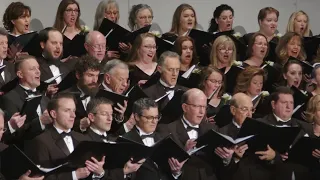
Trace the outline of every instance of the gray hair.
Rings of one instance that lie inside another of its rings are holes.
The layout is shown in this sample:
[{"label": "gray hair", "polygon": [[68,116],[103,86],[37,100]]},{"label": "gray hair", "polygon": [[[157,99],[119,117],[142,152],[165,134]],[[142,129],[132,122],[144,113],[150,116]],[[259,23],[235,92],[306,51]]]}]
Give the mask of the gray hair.
[{"label": "gray hair", "polygon": [[[104,15],[105,11],[105,10],[107,7],[112,5],[119,11],[119,7],[118,3],[114,0],[102,0],[97,7],[95,15],[94,22],[93,30],[98,30],[102,22],[105,17]],[[118,23],[119,17],[119,12],[118,13],[118,17],[116,21],[116,23]]]},{"label": "gray hair", "polygon": [[158,61],[158,65],[162,67],[164,63],[166,58],[169,57],[174,58],[178,58],[180,61],[180,56],[175,52],[170,51],[166,51],[162,53]]},{"label": "gray hair", "polygon": [[4,28],[0,27],[0,35],[3,36],[7,36],[8,34],[7,30]]},{"label": "gray hair", "polygon": [[113,59],[111,60],[110,60],[106,63],[105,64],[103,68],[103,73],[105,73],[112,74],[114,69],[117,68],[125,69],[129,69],[127,64],[122,61],[118,59]]},{"label": "gray hair", "polygon": [[145,110],[147,110],[151,108],[158,108],[158,104],[153,100],[149,98],[141,98],[134,102],[132,109],[132,113],[135,114],[142,115],[142,111]]},{"label": "gray hair", "polygon": [[153,17],[153,12],[151,7],[149,5],[145,4],[136,4],[138,5],[133,5],[129,13],[128,25],[131,30],[136,30],[135,25],[136,27],[136,20],[138,12],[142,10],[147,9],[151,12],[151,13]]}]

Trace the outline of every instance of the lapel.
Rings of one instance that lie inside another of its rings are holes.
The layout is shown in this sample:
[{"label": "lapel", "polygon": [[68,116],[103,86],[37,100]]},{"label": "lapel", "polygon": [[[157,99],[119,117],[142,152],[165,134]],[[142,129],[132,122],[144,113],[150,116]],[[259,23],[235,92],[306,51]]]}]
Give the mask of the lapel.
[{"label": "lapel", "polygon": [[98,134],[97,135],[94,131],[93,132],[91,128],[88,128],[87,133],[87,134],[91,140],[92,139],[94,141],[99,142],[103,142],[103,141]]},{"label": "lapel", "polygon": [[[13,90],[17,92],[18,95],[19,93],[19,97],[22,102],[24,102],[27,96],[27,95],[23,88],[18,84],[17,84],[15,88]],[[22,108],[22,103],[21,106]]]},{"label": "lapel", "polygon": [[53,77],[53,75],[50,69],[48,63],[47,65],[47,61],[44,57],[40,57],[38,60],[38,62],[41,68],[41,80],[44,81],[52,77]]},{"label": "lapel", "polygon": [[[4,61],[3,64],[6,65],[6,66],[4,70],[4,75],[5,77],[4,84],[10,82],[12,78],[14,75],[11,73],[15,73],[9,70],[11,70],[11,65],[13,64],[8,63],[10,62]],[[3,82],[2,76],[1,79]]]},{"label": "lapel", "polygon": [[[86,111],[81,100],[80,101],[80,96],[75,96],[76,98],[76,112],[77,118],[81,118],[80,119],[87,116],[86,113]],[[69,89],[69,92],[80,93],[81,95],[81,91],[76,87],[78,86],[74,85]]]},{"label": "lapel", "polygon": [[79,138],[75,131],[71,131],[71,135],[73,143],[74,149],[75,149],[82,140],[83,139],[79,139]]},{"label": "lapel", "polygon": [[[50,131],[54,142],[66,156],[70,155],[70,152],[64,140],[63,139],[54,127],[53,126],[48,130]],[[73,144],[75,144],[74,141]]]},{"label": "lapel", "polygon": [[185,128],[182,122],[181,118],[177,120],[176,125],[176,131],[178,135],[178,137],[179,139],[183,146],[184,144],[185,146],[186,141],[189,140],[189,137]]}]

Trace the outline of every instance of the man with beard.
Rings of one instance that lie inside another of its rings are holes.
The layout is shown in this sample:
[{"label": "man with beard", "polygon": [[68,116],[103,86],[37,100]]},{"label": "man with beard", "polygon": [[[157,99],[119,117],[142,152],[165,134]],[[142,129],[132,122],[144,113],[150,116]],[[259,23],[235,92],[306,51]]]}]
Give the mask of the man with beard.
[{"label": "man with beard", "polygon": [[40,80],[44,81],[60,74],[62,74],[63,75],[55,79],[56,84],[49,85],[49,91],[51,95],[57,93],[58,89],[57,86],[68,73],[70,71],[65,63],[61,62],[62,55],[63,51],[63,37],[61,33],[57,29],[50,27],[44,29],[39,32],[39,37],[40,45],[43,50],[41,58],[40,56],[37,60],[40,66],[41,75]]},{"label": "man with beard", "polygon": [[87,105],[91,99],[91,98],[95,96],[99,89],[98,76],[99,78],[100,70],[100,65],[97,59],[91,56],[87,55],[86,55],[79,58],[78,61],[75,66],[75,70],[77,81],[77,83],[70,88],[64,91],[69,92],[70,92],[78,94],[81,94],[76,96],[76,118],[73,129],[78,130],[79,130],[80,124],[81,123],[87,123],[88,121],[86,110]]},{"label": "man with beard", "polygon": [[84,46],[88,54],[89,55],[94,57],[100,62],[105,58],[106,50],[106,40],[104,35],[98,31],[91,31],[86,35],[85,42]]}]

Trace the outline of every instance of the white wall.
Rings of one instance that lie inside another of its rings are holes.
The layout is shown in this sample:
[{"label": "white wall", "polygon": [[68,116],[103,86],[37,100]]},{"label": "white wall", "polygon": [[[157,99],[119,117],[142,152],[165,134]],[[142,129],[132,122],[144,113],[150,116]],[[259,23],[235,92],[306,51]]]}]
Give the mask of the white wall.
[{"label": "white wall", "polygon": [[[317,18],[320,17],[320,0],[118,0],[120,7],[120,25],[127,27],[128,12],[132,5],[140,3],[145,3],[150,5],[154,12],[154,22],[158,23],[164,32],[167,32],[171,26],[172,15],[177,6],[182,3],[188,3],[194,7],[196,11],[200,25],[206,30],[215,8],[222,3],[228,4],[234,8],[235,12],[235,19],[234,26],[243,26],[246,32],[252,32],[258,30],[257,17],[258,11],[262,8],[268,6],[272,6],[280,11],[279,24],[278,30],[282,33],[284,33],[290,14],[297,10],[303,10],[309,14],[313,33],[318,35],[320,32],[320,25],[317,21]],[[52,26],[53,24],[57,8],[60,0],[23,0],[23,2],[32,8],[32,16],[33,20],[31,26],[34,30],[38,30],[43,27]],[[81,7],[81,19],[92,29],[95,10],[100,0],[78,0]],[[5,8],[13,1],[7,0],[0,0],[0,15],[1,21]]]}]

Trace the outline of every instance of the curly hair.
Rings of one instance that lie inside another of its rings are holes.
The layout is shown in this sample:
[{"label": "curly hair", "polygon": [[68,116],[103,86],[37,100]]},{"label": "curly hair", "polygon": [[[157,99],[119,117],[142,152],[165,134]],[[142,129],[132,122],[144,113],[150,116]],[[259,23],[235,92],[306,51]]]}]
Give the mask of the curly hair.
[{"label": "curly hair", "polygon": [[221,4],[220,6],[216,7],[216,9],[214,10],[212,19],[210,21],[210,27],[208,28],[208,32],[212,32],[211,33],[218,31],[218,24],[216,23],[216,19],[218,19],[223,11],[228,11],[229,9],[232,13],[232,16],[234,16],[234,9],[230,6],[226,4]]},{"label": "curly hair", "polygon": [[81,76],[83,76],[84,73],[89,70],[100,71],[100,64],[98,60],[92,56],[88,55],[83,55],[85,56],[80,57],[78,61],[75,66],[75,72],[79,74]]},{"label": "curly hair", "polygon": [[30,7],[25,5],[21,2],[12,2],[6,9],[4,14],[3,17],[3,24],[6,30],[7,30],[10,32],[12,32],[14,28],[14,23],[13,25],[12,20],[15,20],[21,17],[31,16],[31,9]]},{"label": "curly hair", "polygon": [[246,93],[250,85],[252,79],[256,76],[262,76],[264,81],[265,79],[264,74],[265,76],[264,70],[258,67],[250,66],[249,66],[238,75],[237,79],[237,83],[235,87],[234,94],[239,93],[239,92]]},{"label": "curly hair", "polygon": [[142,10],[147,9],[150,11],[152,16],[153,16],[153,12],[152,9],[149,5],[145,4],[139,4],[137,5],[133,5],[129,13],[128,25],[131,30],[136,30],[135,25],[136,27],[136,21],[138,12]]}]

